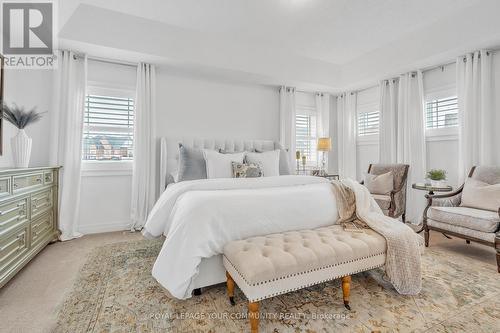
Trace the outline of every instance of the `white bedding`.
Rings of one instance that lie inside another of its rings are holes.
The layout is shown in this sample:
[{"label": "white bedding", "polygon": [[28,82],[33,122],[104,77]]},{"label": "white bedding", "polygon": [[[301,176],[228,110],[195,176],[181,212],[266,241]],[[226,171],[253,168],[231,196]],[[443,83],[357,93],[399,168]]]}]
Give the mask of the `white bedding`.
[{"label": "white bedding", "polygon": [[152,211],[144,229],[145,236],[156,237],[164,233],[167,237],[153,268],[153,277],[175,297],[181,299],[190,298],[193,287],[192,283],[198,272],[198,267],[202,258],[208,258],[222,253],[224,245],[229,241],[280,232],[321,227],[335,223],[339,217],[333,190],[327,179],[307,176],[281,176],[275,177],[236,179],[213,179],[182,182],[169,186],[159,199]]}]

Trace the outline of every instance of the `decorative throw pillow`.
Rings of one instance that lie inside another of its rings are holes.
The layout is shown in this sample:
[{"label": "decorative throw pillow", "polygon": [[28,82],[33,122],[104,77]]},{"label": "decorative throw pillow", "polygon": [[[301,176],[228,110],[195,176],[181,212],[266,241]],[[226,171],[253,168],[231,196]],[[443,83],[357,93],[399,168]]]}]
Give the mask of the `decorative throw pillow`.
[{"label": "decorative throw pillow", "polygon": [[198,179],[207,179],[206,165],[202,149],[196,148],[192,148],[186,147],[180,143],[179,146],[179,164],[177,177],[177,181],[193,180]]},{"label": "decorative throw pillow", "polygon": [[[289,159],[288,150],[283,148],[281,144],[275,141],[274,145],[274,149],[276,150],[280,150],[279,165],[279,175],[291,175],[292,173],[290,166]],[[255,152],[261,153],[264,151],[262,151],[255,149]]]},{"label": "decorative throw pillow", "polygon": [[386,173],[378,175],[369,174],[365,174],[365,185],[368,189],[370,193],[375,194],[388,195],[393,189],[393,174],[391,171]]},{"label": "decorative throw pillow", "polygon": [[280,176],[279,168],[280,154],[280,150],[274,150],[272,151],[268,151],[260,153],[247,153],[245,159],[246,163],[251,164],[257,164],[261,165],[264,177],[275,176]]},{"label": "decorative throw pillow", "polygon": [[461,202],[460,206],[480,209],[492,211],[497,211],[500,207],[500,183],[494,184],[489,184],[473,178],[467,178],[464,185],[461,198]]},{"label": "decorative throw pillow", "polygon": [[260,165],[252,163],[248,164],[242,163],[232,162],[232,172],[233,178],[253,178],[262,177],[263,175],[262,169]]},{"label": "decorative throw pillow", "polygon": [[232,162],[242,163],[245,156],[245,152],[230,154],[222,154],[216,151],[204,149],[203,154],[205,160],[206,166],[206,174],[209,179],[214,178],[232,178]]}]

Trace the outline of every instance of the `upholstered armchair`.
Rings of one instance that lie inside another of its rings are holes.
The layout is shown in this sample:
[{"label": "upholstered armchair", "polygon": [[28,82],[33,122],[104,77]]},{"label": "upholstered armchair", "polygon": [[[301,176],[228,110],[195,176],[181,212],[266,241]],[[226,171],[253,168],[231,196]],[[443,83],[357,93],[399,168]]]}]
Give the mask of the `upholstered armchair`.
[{"label": "upholstered armchair", "polygon": [[385,215],[395,218],[402,217],[402,221],[405,222],[406,204],[406,188],[409,165],[403,164],[370,164],[368,170],[368,174],[379,175],[391,172],[393,173],[393,189],[387,194],[372,194],[375,200],[382,210]]},{"label": "upholstered armchair", "polygon": [[[425,246],[429,247],[429,231],[434,230],[442,233],[460,238],[465,239],[468,244],[472,241],[496,248],[496,255],[498,271],[500,274],[500,201],[496,211],[461,206],[464,187],[465,184],[453,192],[439,195],[426,195],[428,204],[424,211],[423,222],[425,234]],[[473,167],[470,171],[468,177],[492,185],[500,183],[500,167]],[[494,195],[495,199],[500,196]]]}]

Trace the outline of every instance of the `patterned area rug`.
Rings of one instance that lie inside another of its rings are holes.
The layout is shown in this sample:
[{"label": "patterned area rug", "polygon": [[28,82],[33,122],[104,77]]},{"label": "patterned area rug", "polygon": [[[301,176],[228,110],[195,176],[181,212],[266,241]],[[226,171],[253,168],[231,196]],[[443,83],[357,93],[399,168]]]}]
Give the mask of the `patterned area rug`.
[{"label": "patterned area rug", "polygon": [[[430,248],[426,250],[423,259],[423,290],[419,296],[401,296],[384,280],[382,270],[375,270],[353,276],[351,295],[351,312],[343,307],[340,280],[326,283],[270,299],[261,302],[261,332],[368,332],[372,331],[393,332],[497,332],[500,328],[500,276],[492,266],[444,250]],[[61,309],[55,332],[240,332],[249,330],[249,323],[246,317],[246,300],[241,292],[235,293],[237,305],[233,307],[229,305],[223,284],[204,289],[203,294],[184,301],[172,299],[150,275],[152,266],[161,246],[161,242],[144,240],[105,246],[95,249],[82,269],[73,290]]]}]

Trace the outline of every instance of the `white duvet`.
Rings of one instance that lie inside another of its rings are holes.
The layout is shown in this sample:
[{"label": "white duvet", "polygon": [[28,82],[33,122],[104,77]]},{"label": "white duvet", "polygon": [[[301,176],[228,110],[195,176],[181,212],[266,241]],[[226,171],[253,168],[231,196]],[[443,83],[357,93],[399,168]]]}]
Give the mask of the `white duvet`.
[{"label": "white duvet", "polygon": [[181,299],[189,298],[193,289],[192,282],[198,273],[198,267],[202,259],[221,254],[226,243],[235,240],[285,231],[316,228],[333,224],[338,220],[338,214],[335,197],[332,187],[326,179],[308,176],[282,176],[274,177],[239,179],[214,179],[183,182],[169,186],[162,195],[151,212],[143,232],[146,237],[156,237],[163,234],[167,237],[152,270],[153,277],[175,297]]}]

